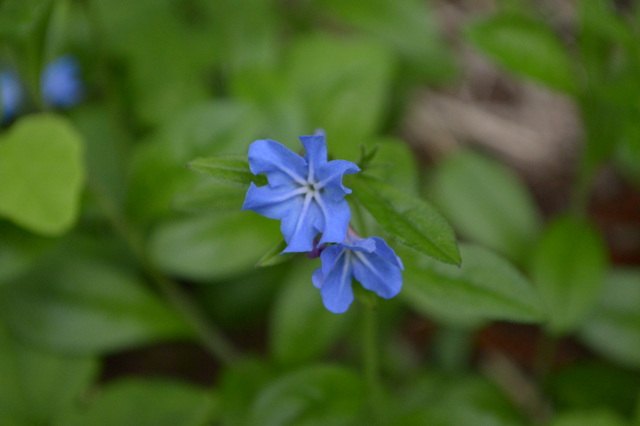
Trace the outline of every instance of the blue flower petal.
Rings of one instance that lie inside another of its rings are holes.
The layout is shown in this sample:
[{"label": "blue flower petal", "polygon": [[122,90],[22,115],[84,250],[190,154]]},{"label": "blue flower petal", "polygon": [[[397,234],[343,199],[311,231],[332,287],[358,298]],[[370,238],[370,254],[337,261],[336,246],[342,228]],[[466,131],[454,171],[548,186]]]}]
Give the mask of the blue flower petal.
[{"label": "blue flower petal", "polygon": [[15,117],[18,113],[24,97],[24,93],[18,77],[14,73],[7,71],[0,73],[0,100],[2,107],[2,116],[1,118],[3,124]]},{"label": "blue flower petal", "polygon": [[[366,289],[373,291],[381,297],[386,298],[391,298],[397,295],[400,291],[402,287],[402,275],[400,267],[394,262],[389,262],[382,256],[377,251],[369,253],[354,251],[353,273],[356,280]],[[384,241],[380,239],[385,245]]]},{"label": "blue flower petal", "polygon": [[308,167],[304,158],[290,150],[283,145],[275,141],[268,139],[254,141],[250,146],[248,156],[250,168],[253,174],[257,175],[262,173],[266,174],[270,186],[276,186],[296,182],[300,185],[306,183],[307,179]]},{"label": "blue flower petal", "polygon": [[295,252],[308,252],[313,250],[314,246],[314,240],[317,234],[322,231],[318,226],[323,222],[322,213],[317,203],[313,201],[313,198],[309,193],[303,197],[296,197],[287,214],[282,219],[281,230],[288,245],[282,253]]},{"label": "blue flower petal", "polygon": [[342,199],[346,194],[350,194],[351,190],[345,187],[342,183],[343,174],[351,174],[359,172],[360,168],[354,163],[344,160],[333,160],[319,167],[316,173],[319,187],[324,188],[328,196],[335,200]]},{"label": "blue flower petal", "polygon": [[[353,301],[354,297],[352,287],[352,278],[353,274],[351,257],[354,254],[348,250],[340,249],[337,255],[335,254],[336,250],[328,251],[329,249],[334,247],[339,248],[339,246],[332,246],[324,250],[321,256],[323,263],[322,271],[324,277],[320,290],[324,305],[330,311],[334,313],[341,313],[346,312]],[[325,261],[332,266],[329,271],[325,266]],[[336,259],[328,259],[334,257]]]},{"label": "blue flower petal", "polygon": [[306,153],[304,157],[308,164],[310,169],[309,176],[315,179],[317,170],[322,166],[327,163],[327,149],[324,135],[312,135],[310,136],[300,136],[299,138],[305,149]]},{"label": "blue flower petal", "polygon": [[79,103],[84,96],[84,85],[80,77],[80,66],[77,60],[73,57],[69,55],[65,55],[47,66],[41,77],[41,83],[42,97],[46,105],[62,108],[69,108]]},{"label": "blue flower petal", "polygon": [[338,243],[344,241],[350,220],[351,214],[349,206],[346,200],[342,199],[335,201],[325,198],[318,201],[318,203],[323,215],[323,221],[322,228],[323,234],[318,244],[331,243]]},{"label": "blue flower petal", "polygon": [[266,217],[273,219],[282,219],[290,212],[291,208],[295,208],[297,198],[301,197],[300,191],[294,187],[288,186],[282,186],[275,188],[268,186],[258,187],[252,182],[247,192],[242,210],[252,210]]}]

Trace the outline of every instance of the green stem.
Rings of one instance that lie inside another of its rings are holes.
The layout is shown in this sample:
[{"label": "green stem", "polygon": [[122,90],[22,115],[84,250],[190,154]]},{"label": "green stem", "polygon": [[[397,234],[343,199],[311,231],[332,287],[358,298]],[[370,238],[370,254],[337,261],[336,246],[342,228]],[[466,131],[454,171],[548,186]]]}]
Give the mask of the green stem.
[{"label": "green stem", "polygon": [[377,333],[376,312],[374,307],[364,304],[360,307],[363,313],[362,328],[363,362],[365,382],[368,393],[369,412],[371,417],[371,425],[380,424],[382,411],[381,406],[383,399],[383,394],[381,381],[379,373],[379,363]]},{"label": "green stem", "polygon": [[209,321],[206,314],[202,309],[178,284],[164,275],[154,264],[148,255],[142,238],[130,225],[113,201],[108,197],[95,185],[90,182],[89,186],[98,203],[116,231],[127,244],[157,289],[187,321],[198,335],[203,345],[209,352],[223,363],[228,364],[232,363],[237,356],[236,351],[220,330]]}]

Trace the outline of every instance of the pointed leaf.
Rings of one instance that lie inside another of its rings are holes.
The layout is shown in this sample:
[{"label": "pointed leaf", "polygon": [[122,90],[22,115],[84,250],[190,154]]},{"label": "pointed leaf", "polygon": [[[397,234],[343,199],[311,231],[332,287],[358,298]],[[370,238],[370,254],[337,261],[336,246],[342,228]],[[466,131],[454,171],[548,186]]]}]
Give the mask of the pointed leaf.
[{"label": "pointed leaf", "polygon": [[352,196],[356,198],[371,214],[385,230],[395,235],[400,242],[434,258],[447,263],[459,264],[461,260],[453,230],[447,222],[431,204],[411,194],[398,189],[382,181],[362,176],[353,176],[347,185],[353,190]]},{"label": "pointed leaf", "polygon": [[244,187],[248,187],[251,182],[255,182],[259,186],[266,184],[266,179],[263,175],[255,176],[251,173],[247,159],[239,156],[219,156],[215,157],[198,158],[191,161],[187,164],[188,168],[195,171],[212,177],[221,182],[235,184]]}]

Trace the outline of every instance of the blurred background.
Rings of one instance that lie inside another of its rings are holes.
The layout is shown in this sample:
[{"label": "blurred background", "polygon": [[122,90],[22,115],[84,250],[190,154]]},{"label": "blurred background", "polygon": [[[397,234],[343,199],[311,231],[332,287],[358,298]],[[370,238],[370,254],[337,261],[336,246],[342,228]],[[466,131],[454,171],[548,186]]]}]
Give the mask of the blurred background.
[{"label": "blurred background", "polygon": [[[624,425],[640,419],[640,4],[630,0],[533,1],[521,0],[0,0],[0,372],[0,423],[10,425],[372,424],[366,413],[367,386],[360,377],[360,307],[338,316],[325,311],[309,276],[319,264],[303,255],[268,267],[254,267],[281,239],[278,223],[240,209],[245,192],[185,168],[194,158],[235,154],[244,156],[254,139],[271,138],[299,152],[298,136],[325,129],[330,157],[358,161],[362,151],[379,147],[370,173],[433,204],[451,224],[464,248],[462,269],[448,269],[394,243],[405,264],[405,287],[399,297],[378,304],[379,356],[385,393],[379,424],[452,425]],[[492,289],[494,277],[517,280],[525,291]],[[527,299],[531,287],[541,288],[540,309]],[[388,238],[365,214],[360,220]]]}]

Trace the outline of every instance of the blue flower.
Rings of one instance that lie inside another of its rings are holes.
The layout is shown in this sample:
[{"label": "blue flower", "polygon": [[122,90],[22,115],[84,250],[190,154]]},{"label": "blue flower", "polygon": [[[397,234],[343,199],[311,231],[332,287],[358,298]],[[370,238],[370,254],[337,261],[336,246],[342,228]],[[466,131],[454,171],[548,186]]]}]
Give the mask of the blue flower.
[{"label": "blue flower", "polygon": [[43,101],[47,105],[59,108],[69,108],[79,103],[82,99],[84,95],[84,85],[80,77],[80,66],[77,60],[70,55],[65,55],[48,65],[41,76],[41,88]]},{"label": "blue flower", "polygon": [[397,295],[401,291],[403,265],[401,260],[382,238],[377,237],[361,238],[350,230],[344,242],[326,247],[320,255],[322,264],[313,274],[312,279],[314,286],[320,290],[324,305],[330,311],[334,313],[343,313],[348,309],[353,300],[352,279],[355,278],[365,289],[375,292],[378,296],[388,299]]},{"label": "blue flower", "polygon": [[319,232],[323,234],[317,245],[332,242],[341,242],[345,238],[350,218],[350,209],[344,197],[352,191],[342,185],[342,178],[344,174],[356,173],[360,170],[355,163],[343,160],[327,161],[327,151],[324,135],[299,136],[306,151],[304,158],[277,142],[269,139],[253,141],[249,149],[249,166],[254,175],[265,173],[269,184],[258,188],[253,182],[246,195],[243,210],[252,210],[269,218],[281,220],[281,227],[287,246],[283,252],[309,252],[315,248],[314,239]]},{"label": "blue flower", "polygon": [[12,72],[8,71],[0,72],[0,91],[1,111],[2,115],[1,120],[3,124],[14,118],[18,113],[24,98],[24,93],[18,77]]}]

